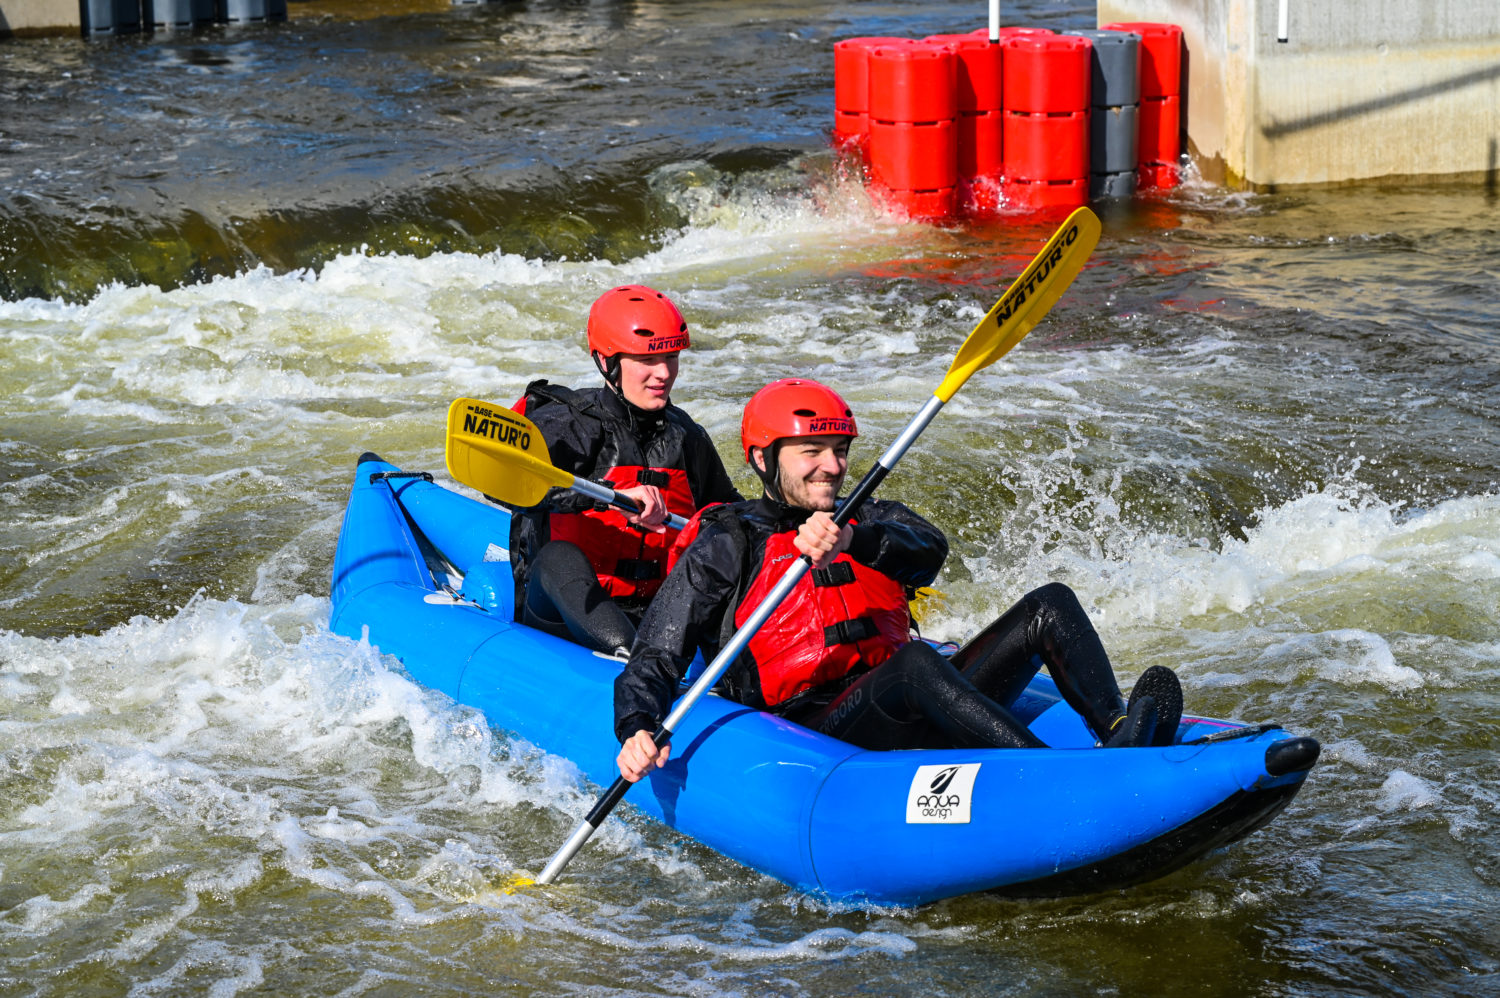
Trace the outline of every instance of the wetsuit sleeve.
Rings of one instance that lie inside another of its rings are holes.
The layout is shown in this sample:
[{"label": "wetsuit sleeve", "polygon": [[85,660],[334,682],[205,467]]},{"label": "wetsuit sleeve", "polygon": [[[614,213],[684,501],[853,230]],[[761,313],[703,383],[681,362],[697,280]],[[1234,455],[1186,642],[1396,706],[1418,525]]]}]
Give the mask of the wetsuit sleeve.
[{"label": "wetsuit sleeve", "polygon": [[687,438],[686,458],[687,470],[694,496],[700,508],[713,503],[732,503],[742,501],[744,497],[737,490],[730,479],[720,456],[707,433],[701,426],[694,424]]},{"label": "wetsuit sleeve", "polygon": [[[597,468],[597,458],[603,443],[602,427],[598,421],[582,417],[569,406],[550,401],[540,405],[528,404],[527,415],[540,431],[547,445],[550,464],[575,476],[591,479]],[[568,489],[554,487],[534,509],[539,513],[567,513],[578,512],[594,507],[594,500]]]},{"label": "wetsuit sleeve", "polygon": [[709,660],[716,654],[724,617],[734,597],[743,559],[740,542],[730,531],[708,523],[684,552],[647,609],[639,627],[627,665],[614,682],[615,734],[622,742],[639,730],[654,730],[669,712],[681,682],[698,650]]},{"label": "wetsuit sleeve", "polygon": [[942,531],[902,504],[894,501],[867,500],[857,515],[848,552],[851,558],[909,587],[928,586],[935,579],[948,554],[948,544]]}]

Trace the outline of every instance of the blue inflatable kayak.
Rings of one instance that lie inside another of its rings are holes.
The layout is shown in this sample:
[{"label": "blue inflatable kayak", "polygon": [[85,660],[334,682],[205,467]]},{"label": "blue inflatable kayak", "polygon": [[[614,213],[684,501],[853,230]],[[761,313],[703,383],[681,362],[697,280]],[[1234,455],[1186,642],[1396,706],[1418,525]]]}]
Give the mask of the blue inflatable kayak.
[{"label": "blue inflatable kayak", "polygon": [[[705,696],[675,732],[671,762],[632,790],[625,801],[730,857],[805,891],[831,899],[909,905],[977,891],[1040,897],[1088,893],[1156,878],[1255,830],[1279,813],[1295,795],[1319,754],[1318,742],[1280,729],[1185,716],[1172,747],[1103,750],[1043,675],[1015,708],[1048,749],[866,751],[713,695]],[[613,681],[624,663],[514,623],[508,511],[440,487],[423,473],[405,473],[369,453],[361,456],[335,555],[331,629],[395,656],[416,680],[483,711],[491,723],[570,760],[602,787],[614,781]]]}]

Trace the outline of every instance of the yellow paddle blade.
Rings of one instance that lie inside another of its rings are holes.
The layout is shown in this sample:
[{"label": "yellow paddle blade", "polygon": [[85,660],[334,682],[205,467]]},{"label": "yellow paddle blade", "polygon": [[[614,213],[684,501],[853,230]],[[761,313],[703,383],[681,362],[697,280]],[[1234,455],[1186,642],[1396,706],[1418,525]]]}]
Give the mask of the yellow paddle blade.
[{"label": "yellow paddle blade", "polygon": [[472,398],[458,398],[450,404],[447,422],[446,460],[449,473],[455,479],[491,497],[513,505],[525,507],[538,504],[551,487],[571,487],[575,477],[552,466],[543,435],[529,419],[507,408]]},{"label": "yellow paddle blade", "polygon": [[918,624],[922,624],[933,614],[947,611],[949,603],[945,594],[931,586],[917,588],[913,598],[910,602],[909,607],[912,617]]},{"label": "yellow paddle blade", "polygon": [[1046,314],[1072,282],[1097,244],[1101,229],[1097,216],[1087,207],[1080,207],[1068,217],[996,304],[974,329],[957,354],[944,380],[934,394],[944,403],[978,370],[993,363],[1019,343]]},{"label": "yellow paddle blade", "polygon": [[483,905],[504,905],[504,896],[510,896],[537,885],[534,879],[522,873],[516,872],[507,876],[500,884],[477,891],[471,899],[472,903]]}]

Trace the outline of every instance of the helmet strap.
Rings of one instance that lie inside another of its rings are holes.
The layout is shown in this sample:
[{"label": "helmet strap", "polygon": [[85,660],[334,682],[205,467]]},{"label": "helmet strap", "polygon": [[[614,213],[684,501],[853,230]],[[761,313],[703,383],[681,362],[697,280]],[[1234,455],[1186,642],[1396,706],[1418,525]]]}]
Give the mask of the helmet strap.
[{"label": "helmet strap", "polygon": [[762,460],[766,466],[765,470],[759,467],[753,459],[749,462],[752,469],[762,482],[764,490],[769,497],[779,503],[785,503],[779,488],[779,456],[782,440],[777,438],[764,448],[759,448]]},{"label": "helmet strap", "polygon": [[594,350],[591,354],[597,368],[603,377],[607,385],[623,400],[624,396],[622,391],[619,354],[615,354],[605,357]]}]

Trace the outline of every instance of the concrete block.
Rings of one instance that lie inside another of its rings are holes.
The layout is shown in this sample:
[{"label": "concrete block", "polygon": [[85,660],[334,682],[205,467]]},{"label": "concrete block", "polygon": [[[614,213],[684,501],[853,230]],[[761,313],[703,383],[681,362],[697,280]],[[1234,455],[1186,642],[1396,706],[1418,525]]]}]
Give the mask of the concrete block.
[{"label": "concrete block", "polygon": [[[1500,4],[1491,0],[1348,0],[1335,4],[1298,0],[1097,0],[1097,22],[1155,21],[1181,25],[1187,57],[1183,110],[1190,152],[1206,180],[1261,190],[1387,178],[1451,177],[1493,181],[1500,167]],[[1277,40],[1281,3],[1287,6],[1286,42]]]}]

